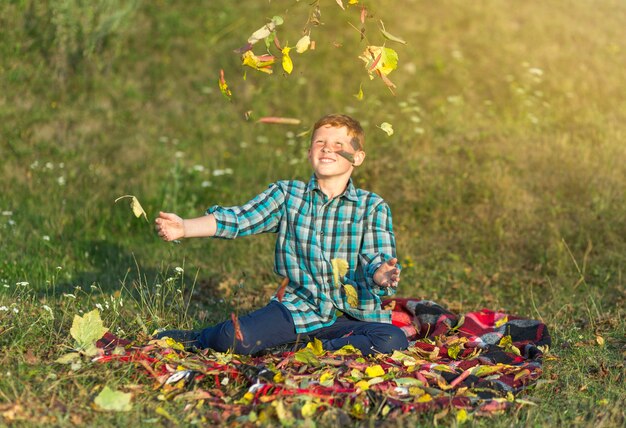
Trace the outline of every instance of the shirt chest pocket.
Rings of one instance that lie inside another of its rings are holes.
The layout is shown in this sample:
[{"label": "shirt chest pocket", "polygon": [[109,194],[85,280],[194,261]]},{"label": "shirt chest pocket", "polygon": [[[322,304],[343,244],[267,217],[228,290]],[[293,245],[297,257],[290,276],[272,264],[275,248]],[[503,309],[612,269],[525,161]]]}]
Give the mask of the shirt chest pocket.
[{"label": "shirt chest pocket", "polygon": [[353,256],[359,253],[361,246],[363,234],[363,228],[364,226],[362,222],[344,222],[338,224],[336,228],[337,230],[337,238],[334,247],[337,257],[346,258],[348,254]]}]

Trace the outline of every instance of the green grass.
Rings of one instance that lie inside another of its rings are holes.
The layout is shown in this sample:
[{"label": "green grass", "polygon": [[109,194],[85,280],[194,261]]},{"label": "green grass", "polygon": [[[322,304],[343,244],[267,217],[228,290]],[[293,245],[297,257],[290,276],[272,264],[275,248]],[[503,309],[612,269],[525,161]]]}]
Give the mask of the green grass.
[{"label": "green grass", "polygon": [[[332,0],[321,2],[323,26],[312,29],[318,48],[302,55],[293,53],[294,74],[266,76],[249,69],[245,81],[235,50],[275,13],[286,17],[278,35],[282,43],[295,44],[308,14],[308,2],[141,2],[87,55],[66,56],[67,49],[44,16],[52,1],[38,3],[29,16],[29,1],[13,0],[0,5],[0,175],[0,308],[0,388],[0,415],[7,424],[18,404],[17,424],[168,424],[153,411],[157,404],[146,375],[123,366],[106,368],[86,364],[77,372],[52,362],[73,345],[68,331],[74,315],[101,306],[103,319],[111,331],[133,338],[150,333],[157,327],[198,327],[224,319],[235,308],[243,311],[262,306],[279,282],[273,271],[273,236],[261,236],[233,241],[199,240],[167,245],[156,238],[149,223],[133,218],[125,202],[113,203],[118,196],[134,193],[152,218],[162,209],[192,218],[214,204],[242,204],[276,179],[308,179],[307,136],[300,136],[321,114],[346,111],[363,122],[367,136],[367,160],[354,176],[358,185],[381,194],[392,207],[399,254],[405,266],[399,295],[428,297],[463,312],[486,307],[544,320],[554,336],[553,358],[545,362],[545,382],[527,395],[539,405],[487,419],[474,419],[472,425],[617,426],[624,424],[624,277],[626,246],[626,96],[624,24],[626,8],[622,2],[380,1],[367,5],[374,15],[367,23],[368,44],[383,44],[376,22],[382,18],[388,31],[410,42],[405,46],[388,42],[400,54],[399,68],[389,76],[398,87],[393,97],[379,80],[370,81],[358,57],[365,45],[348,22],[358,26],[358,12],[342,13]],[[116,415],[94,412],[90,405],[104,378],[110,386],[141,388],[131,413]],[[269,115],[302,118],[303,125],[295,127],[259,125],[253,119]],[[221,68],[233,92],[233,102],[226,101],[216,85]],[[432,416],[412,415],[396,425],[430,424]],[[389,138],[376,125],[391,122],[396,132]],[[172,403],[167,410],[180,418],[184,409]],[[366,96],[360,103],[354,96],[361,84]],[[214,171],[231,168],[232,174],[214,175]]]}]

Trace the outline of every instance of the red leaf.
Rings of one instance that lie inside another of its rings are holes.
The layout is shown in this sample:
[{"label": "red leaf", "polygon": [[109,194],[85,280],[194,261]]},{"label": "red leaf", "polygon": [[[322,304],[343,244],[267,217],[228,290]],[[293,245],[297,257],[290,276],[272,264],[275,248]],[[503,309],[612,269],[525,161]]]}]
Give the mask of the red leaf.
[{"label": "red leaf", "polygon": [[281,283],[281,284],[276,294],[276,296],[279,302],[282,302],[283,297],[284,297],[286,286],[288,285],[289,281],[289,280],[286,276]]},{"label": "red leaf", "polygon": [[244,338],[241,330],[238,318],[235,314],[236,313],[231,313],[231,320],[232,320],[235,332],[235,338],[243,343],[244,339]]}]

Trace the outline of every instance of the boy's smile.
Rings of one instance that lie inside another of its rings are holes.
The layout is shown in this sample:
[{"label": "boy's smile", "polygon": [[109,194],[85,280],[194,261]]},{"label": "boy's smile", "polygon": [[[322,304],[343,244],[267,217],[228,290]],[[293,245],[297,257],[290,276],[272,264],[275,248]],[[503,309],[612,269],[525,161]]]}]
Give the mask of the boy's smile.
[{"label": "boy's smile", "polygon": [[[335,127],[330,125],[326,125],[319,128],[314,132],[308,157],[318,179],[343,178],[347,180],[350,176],[354,167],[360,165],[363,161],[365,154],[361,149],[357,139],[355,144],[352,136],[348,134],[348,130],[345,126],[341,127]],[[355,146],[360,149],[355,150]]]}]

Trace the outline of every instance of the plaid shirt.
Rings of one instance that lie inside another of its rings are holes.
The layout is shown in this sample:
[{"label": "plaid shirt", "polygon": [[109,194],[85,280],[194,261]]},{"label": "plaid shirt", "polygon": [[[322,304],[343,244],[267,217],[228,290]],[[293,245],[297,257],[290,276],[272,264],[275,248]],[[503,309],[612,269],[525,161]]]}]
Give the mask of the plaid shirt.
[{"label": "plaid shirt", "polygon": [[[270,185],[268,189],[241,207],[213,206],[207,210],[207,214],[213,214],[217,221],[216,237],[229,239],[265,232],[278,233],[275,250],[275,269],[278,274],[289,279],[282,302],[292,315],[297,333],[304,333],[334,324],[338,310],[363,321],[391,323],[391,312],[381,309],[380,297],[395,294],[395,288],[381,287],[374,283],[373,275],[383,261],[395,256],[395,239],[393,234],[391,213],[387,204],[376,194],[355,188],[351,179],[343,194],[330,200],[319,188],[317,179],[314,174],[308,184],[298,181],[280,181]],[[334,283],[331,262],[335,257],[347,260],[349,265],[348,272],[342,280],[342,284],[350,284],[356,289],[358,297],[358,307],[352,307],[348,302],[344,287]]]}]

